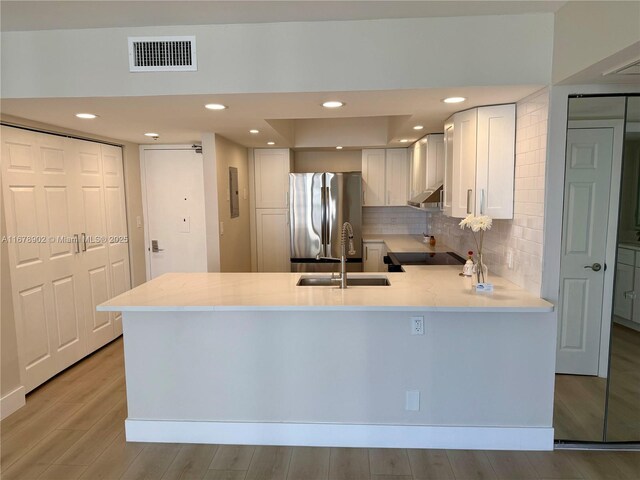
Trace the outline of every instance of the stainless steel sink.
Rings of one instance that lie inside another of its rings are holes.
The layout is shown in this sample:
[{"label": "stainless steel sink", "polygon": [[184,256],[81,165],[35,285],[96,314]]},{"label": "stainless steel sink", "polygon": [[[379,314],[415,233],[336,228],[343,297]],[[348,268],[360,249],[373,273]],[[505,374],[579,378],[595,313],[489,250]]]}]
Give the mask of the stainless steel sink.
[{"label": "stainless steel sink", "polygon": [[[347,276],[347,286],[389,286],[390,282],[386,276]],[[336,278],[333,279],[327,276],[301,276],[297,283],[297,286],[339,286],[339,280]]]}]

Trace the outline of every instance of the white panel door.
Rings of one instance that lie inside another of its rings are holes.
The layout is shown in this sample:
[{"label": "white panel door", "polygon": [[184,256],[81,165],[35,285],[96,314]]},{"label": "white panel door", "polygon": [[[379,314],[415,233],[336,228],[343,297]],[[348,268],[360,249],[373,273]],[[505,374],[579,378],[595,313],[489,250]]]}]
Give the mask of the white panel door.
[{"label": "white panel door", "polygon": [[406,206],[409,198],[409,168],[408,153],[406,148],[398,148],[396,149],[386,149],[386,156],[385,177],[386,185],[386,192],[385,205],[390,206]]},{"label": "white panel door", "polygon": [[384,206],[386,193],[385,190],[385,149],[362,149],[362,169],[363,191],[363,206]]},{"label": "white panel door", "polygon": [[96,312],[96,306],[112,297],[111,289],[108,241],[101,147],[98,143],[75,140],[73,144],[77,166],[78,183],[76,204],[78,208],[78,214],[81,237],[80,235],[81,282],[84,318],[86,329],[88,350],[93,351],[113,339],[115,334],[112,315],[108,312]]},{"label": "white panel door", "polygon": [[[106,218],[108,238],[106,239],[108,250],[110,279],[112,288],[111,293],[112,297],[119,295],[131,288],[128,246],[128,231],[127,227],[122,156],[122,148],[108,145],[101,145],[101,152],[103,168],[103,177],[105,196]],[[110,312],[114,325],[114,332],[116,337],[122,333],[122,320],[120,312]]]},{"label": "white panel door", "polygon": [[30,391],[67,366],[81,358],[85,354],[84,329],[78,289],[80,282],[77,272],[77,244],[71,243],[75,219],[73,191],[74,176],[72,161],[67,147],[68,139],[7,127],[2,127],[2,177],[12,284],[17,333],[21,354],[20,362],[26,390]]},{"label": "white panel door", "polygon": [[462,218],[475,211],[474,198],[476,171],[476,150],[477,128],[477,108],[454,114],[454,124],[455,134],[453,138],[452,185],[451,183],[452,196],[451,217]]},{"label": "white panel door", "polygon": [[452,216],[453,210],[453,172],[454,154],[453,156],[454,146],[454,136],[455,126],[453,120],[453,116],[444,124],[444,169],[443,192],[443,202],[442,209],[444,214],[448,216]]},{"label": "white panel door", "polygon": [[290,272],[290,262],[289,215],[288,210],[276,209],[256,209],[256,235],[257,257],[257,266],[259,272]]},{"label": "white panel door", "polygon": [[149,279],[170,272],[207,272],[207,257],[203,163],[202,155],[192,149],[144,150],[143,168],[145,212],[147,229],[145,237],[147,242],[147,263]]},{"label": "white panel door", "polygon": [[288,149],[254,149],[255,171],[255,204],[256,208],[288,208],[290,161],[290,154]]},{"label": "white panel door", "polygon": [[516,117],[514,104],[478,108],[477,121],[477,152],[476,175],[475,208],[473,212],[477,215],[488,215],[495,219],[513,219],[513,199],[515,168],[515,125]]},{"label": "white panel door", "polygon": [[613,151],[613,128],[567,129],[567,141],[564,209],[559,308],[559,327],[557,349],[557,373],[597,375],[598,369],[602,313],[607,226],[609,211],[610,187]]}]

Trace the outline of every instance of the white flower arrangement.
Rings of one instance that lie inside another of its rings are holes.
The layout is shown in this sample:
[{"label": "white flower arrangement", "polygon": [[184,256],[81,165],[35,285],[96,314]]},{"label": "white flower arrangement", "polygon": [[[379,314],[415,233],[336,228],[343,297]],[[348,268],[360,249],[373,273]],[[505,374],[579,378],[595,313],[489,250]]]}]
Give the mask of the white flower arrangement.
[{"label": "white flower arrangement", "polygon": [[[477,216],[470,214],[459,223],[460,228],[463,229],[467,228],[471,229],[474,240],[476,244],[477,252],[476,268],[478,276],[478,282],[484,283],[486,279],[485,269],[486,267],[482,259],[482,253],[484,236],[484,232],[491,229],[493,221],[491,217],[485,215]],[[478,236],[475,235],[479,232]]]}]

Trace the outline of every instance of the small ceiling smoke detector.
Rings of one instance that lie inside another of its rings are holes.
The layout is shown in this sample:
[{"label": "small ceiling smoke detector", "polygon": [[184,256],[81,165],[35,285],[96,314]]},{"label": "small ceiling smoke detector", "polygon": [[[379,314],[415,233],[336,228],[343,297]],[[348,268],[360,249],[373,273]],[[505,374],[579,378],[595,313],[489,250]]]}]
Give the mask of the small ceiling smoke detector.
[{"label": "small ceiling smoke detector", "polygon": [[323,103],[322,106],[326,108],[338,108],[343,106],[344,104],[343,102],[339,101],[327,101]]},{"label": "small ceiling smoke detector", "polygon": [[446,103],[459,103],[464,101],[467,99],[464,97],[450,97],[443,99],[443,102]]},{"label": "small ceiling smoke detector", "polygon": [[249,133],[254,134],[258,134],[259,132],[259,130],[255,129],[251,129],[250,131],[249,129]]},{"label": "small ceiling smoke detector", "polygon": [[82,119],[94,119],[98,116],[97,115],[89,113],[77,113],[75,116]]},{"label": "small ceiling smoke detector", "polygon": [[205,107],[206,108],[210,110],[223,110],[228,108],[228,107],[222,104],[214,103],[209,103],[211,104],[206,104]]}]

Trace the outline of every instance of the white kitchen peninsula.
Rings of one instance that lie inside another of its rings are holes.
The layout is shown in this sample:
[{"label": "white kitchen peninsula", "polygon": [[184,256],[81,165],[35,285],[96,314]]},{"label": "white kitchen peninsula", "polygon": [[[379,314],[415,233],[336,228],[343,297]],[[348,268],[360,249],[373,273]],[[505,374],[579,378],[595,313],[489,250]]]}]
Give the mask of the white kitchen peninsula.
[{"label": "white kitchen peninsula", "polygon": [[[494,275],[495,293],[474,294],[470,279],[458,277],[459,266],[406,267],[407,273],[388,273],[391,286],[337,288],[296,286],[300,273],[166,274],[100,305],[99,311],[123,311],[128,414],[126,424],[128,441],[331,446],[549,450],[553,448],[552,421],[556,331],[553,305]],[[424,335],[411,335],[411,317],[424,317]]]}]

